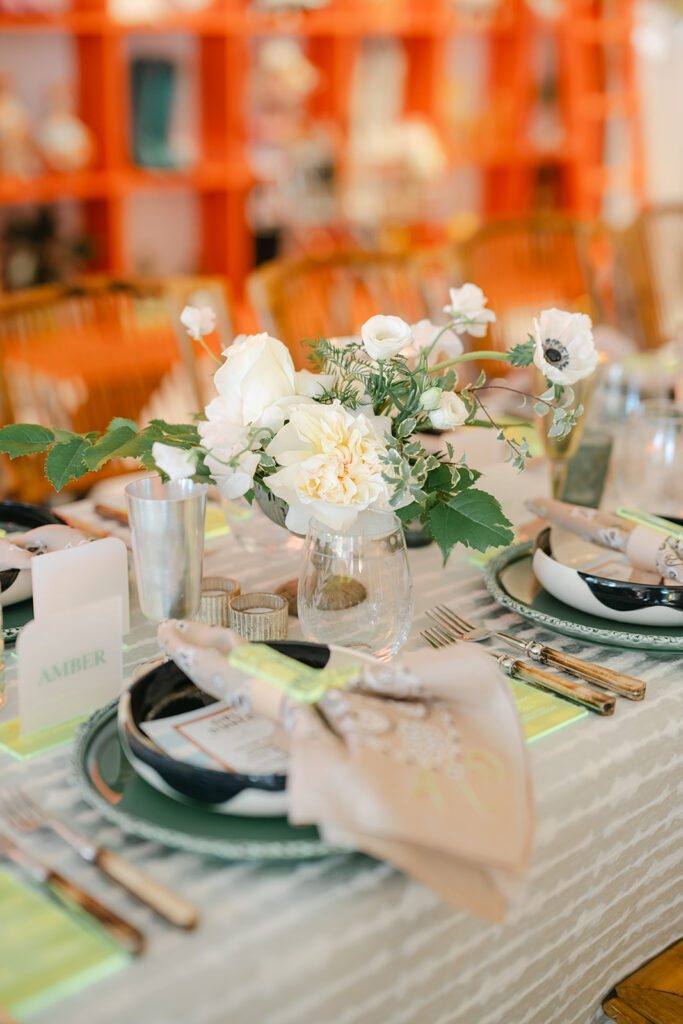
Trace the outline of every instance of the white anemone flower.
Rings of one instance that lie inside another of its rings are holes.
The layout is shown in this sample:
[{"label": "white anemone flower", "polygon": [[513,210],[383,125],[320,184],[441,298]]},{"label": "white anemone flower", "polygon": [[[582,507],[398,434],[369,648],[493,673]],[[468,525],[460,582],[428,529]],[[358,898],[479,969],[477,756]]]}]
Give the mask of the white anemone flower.
[{"label": "white anemone flower", "polygon": [[573,384],[593,373],[598,363],[598,354],[594,342],[591,318],[585,314],[568,312],[552,308],[542,312],[538,320],[534,319],[535,341],[534,364],[546,377],[553,384],[568,386]]}]

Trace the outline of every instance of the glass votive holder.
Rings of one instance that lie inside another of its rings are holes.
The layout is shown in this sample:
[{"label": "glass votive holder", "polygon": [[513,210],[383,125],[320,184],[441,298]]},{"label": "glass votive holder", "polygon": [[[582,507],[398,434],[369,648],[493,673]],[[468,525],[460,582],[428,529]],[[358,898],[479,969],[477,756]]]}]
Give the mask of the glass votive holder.
[{"label": "glass votive holder", "polygon": [[280,595],[265,593],[250,593],[232,597],[229,603],[229,626],[249,641],[281,640],[287,638],[288,626],[288,602]]},{"label": "glass votive holder", "polygon": [[202,591],[199,611],[195,618],[197,621],[211,625],[229,626],[229,605],[231,598],[238,596],[241,592],[240,584],[236,580],[225,577],[204,577],[202,581]]}]

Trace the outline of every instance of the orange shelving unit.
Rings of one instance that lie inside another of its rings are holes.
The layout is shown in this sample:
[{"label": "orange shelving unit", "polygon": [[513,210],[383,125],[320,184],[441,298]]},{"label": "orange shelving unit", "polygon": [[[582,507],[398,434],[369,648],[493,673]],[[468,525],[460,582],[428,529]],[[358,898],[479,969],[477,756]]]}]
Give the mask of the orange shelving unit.
[{"label": "orange shelving unit", "polygon": [[[322,70],[321,87],[310,100],[311,114],[334,125],[342,139],[348,127],[349,94],[355,60],[363,37],[393,37],[402,40],[407,60],[405,113],[429,117],[445,142],[451,166],[475,167],[483,174],[483,214],[526,212],[536,206],[539,173],[551,173],[560,182],[557,205],[581,213],[598,213],[605,191],[623,178],[639,195],[642,191],[642,170],[637,137],[630,166],[604,168],[604,128],[608,118],[619,115],[635,125],[638,111],[629,41],[633,0],[566,0],[564,16],[555,24],[538,22],[523,0],[501,0],[493,15],[460,14],[453,0],[332,0],[327,7],[307,12],[264,13],[249,9],[248,0],[218,0],[197,14],[171,14],[152,23],[123,24],[110,17],[106,0],[75,0],[71,11],[52,17],[0,15],[0,35],[55,32],[70,34],[74,40],[80,115],[93,130],[98,142],[97,164],[87,173],[68,175],[49,174],[26,181],[0,179],[0,204],[78,199],[84,204],[86,226],[98,241],[93,269],[126,274],[123,206],[128,196],[140,192],[189,188],[199,195],[201,272],[226,274],[237,292],[253,263],[253,241],[246,217],[247,199],[254,180],[247,156],[246,96],[253,39],[273,35],[305,37],[309,58]],[[129,85],[127,39],[135,34],[185,33],[197,38],[199,56],[200,156],[195,169],[154,171],[132,165],[128,137]],[[489,47],[488,108],[478,133],[467,139],[453,138],[449,130],[448,94],[444,85],[447,40],[465,35],[486,40]],[[560,68],[559,99],[568,142],[555,148],[538,151],[526,140],[526,128],[534,97],[532,48],[534,37],[543,32],[555,35]],[[608,87],[608,62],[624,82],[617,92]]]}]

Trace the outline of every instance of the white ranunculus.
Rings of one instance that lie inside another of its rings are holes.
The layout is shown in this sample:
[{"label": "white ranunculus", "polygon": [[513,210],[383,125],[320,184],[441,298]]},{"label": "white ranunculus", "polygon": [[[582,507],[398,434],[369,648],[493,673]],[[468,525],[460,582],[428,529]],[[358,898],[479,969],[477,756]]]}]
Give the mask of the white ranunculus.
[{"label": "white ranunculus", "polygon": [[468,322],[462,327],[473,337],[483,338],[486,334],[489,323],[496,321],[496,313],[486,308],[488,300],[479,287],[471,283],[466,283],[457,289],[453,288],[449,289],[450,303],[444,307],[444,312],[454,319],[463,319]]},{"label": "white ranunculus", "polygon": [[152,455],[158,468],[172,480],[177,480],[191,477],[195,473],[197,454],[196,450],[189,450],[155,441],[152,447]]},{"label": "white ranunculus", "polygon": [[[431,346],[439,333],[443,328],[424,318],[411,326],[412,344],[404,354],[409,355],[419,355],[420,351]],[[453,330],[445,330],[439,339],[436,345],[434,353],[443,352],[447,358],[454,358],[463,353],[463,345],[458,335]]]},{"label": "white ranunculus", "polygon": [[281,468],[267,478],[271,492],[288,503],[287,526],[295,532],[304,533],[310,519],[314,517],[340,532],[352,525],[359,512],[368,509],[387,510],[390,495],[382,474],[385,467],[381,460],[386,450],[385,434],[390,431],[390,421],[385,417],[377,417],[370,413],[350,412],[337,401],[330,405],[310,404],[294,408],[290,421],[276,435],[266,449]]},{"label": "white ranunculus", "polygon": [[255,472],[260,460],[260,453],[249,450],[249,428],[233,421],[230,417],[231,407],[223,402],[220,397],[211,402],[205,409],[206,421],[200,421],[197,425],[202,442],[208,453],[204,461],[212,475],[220,492],[224,497],[232,499],[242,496],[251,488]]},{"label": "white ranunculus", "polygon": [[593,337],[591,320],[589,316],[579,313],[571,313],[553,308],[541,312],[539,320],[534,320],[536,340],[533,362],[552,384],[571,385],[588,376],[595,370],[598,362],[598,356]]},{"label": "white ranunculus", "polygon": [[425,389],[420,398],[420,405],[423,410],[431,412],[438,407],[442,394],[442,390],[435,387]]},{"label": "white ranunculus", "polygon": [[263,426],[261,419],[269,408],[279,401],[296,395],[295,369],[290,353],[284,344],[266,333],[248,336],[238,336],[230,347],[224,352],[225,362],[215,373],[214,382],[220,398],[232,409],[232,413],[242,425]]},{"label": "white ranunculus", "polygon": [[435,429],[447,430],[463,424],[467,420],[468,412],[466,406],[459,396],[453,392],[442,391],[438,406],[428,413],[432,424]]},{"label": "white ranunculus", "polygon": [[376,360],[384,360],[397,354],[404,348],[410,344],[412,339],[410,326],[399,317],[391,315],[382,315],[378,314],[368,319],[361,328],[361,338],[366,351],[370,357]]},{"label": "white ranunculus", "polygon": [[216,324],[216,314],[210,306],[199,308],[190,306],[186,306],[181,313],[180,318],[188,333],[193,339],[199,341],[204,335],[208,335],[214,331]]}]

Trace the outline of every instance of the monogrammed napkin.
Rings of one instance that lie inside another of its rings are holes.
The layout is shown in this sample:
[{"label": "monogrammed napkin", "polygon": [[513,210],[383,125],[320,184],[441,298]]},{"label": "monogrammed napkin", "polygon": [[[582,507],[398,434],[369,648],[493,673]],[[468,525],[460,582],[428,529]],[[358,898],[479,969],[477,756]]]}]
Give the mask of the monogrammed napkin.
[{"label": "monogrammed napkin", "polygon": [[261,668],[254,645],[250,645],[250,675],[245,674],[234,651],[244,641],[229,630],[192,623],[168,621],[158,628],[161,646],[201,689],[280,721],[289,753],[289,820],[294,824],[316,824],[327,841],[347,845],[390,862],[440,893],[448,902],[500,921],[523,876],[529,860],[533,830],[533,810],[528,764],[520,721],[506,680],[493,660],[472,645],[414,652],[387,664],[354,663],[352,650],[347,664],[316,672],[283,658],[283,676],[266,648]]}]

